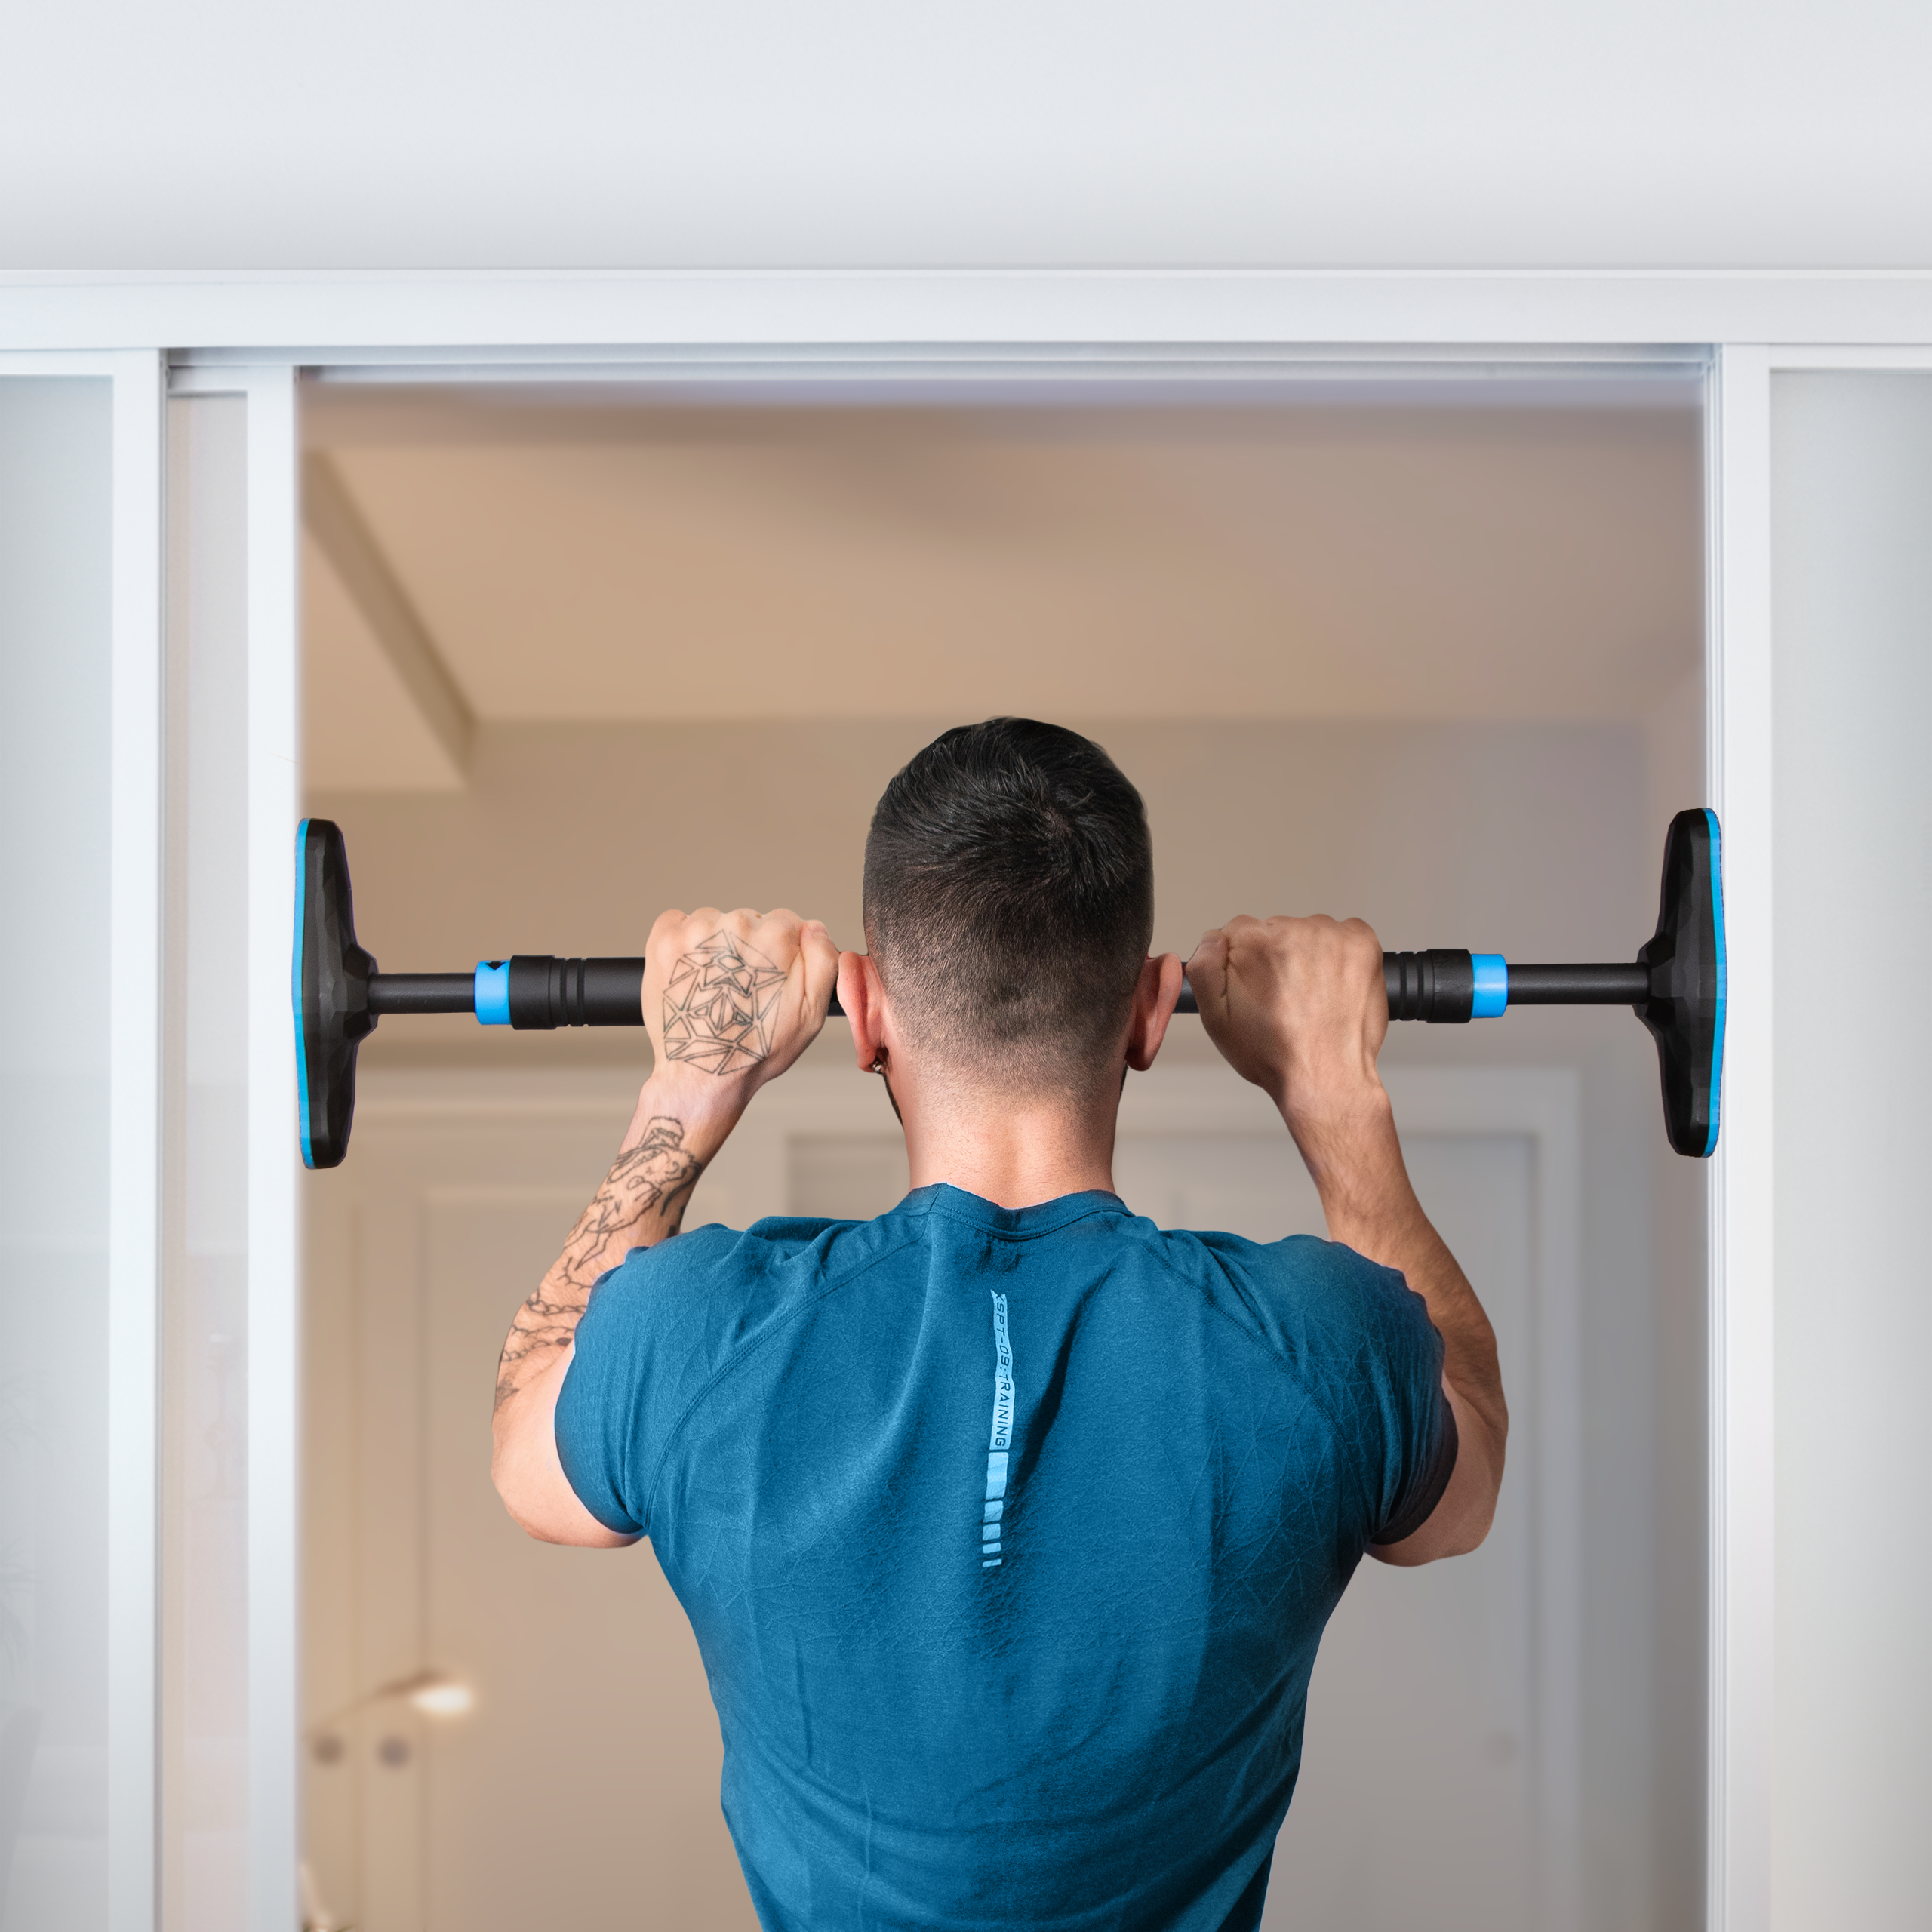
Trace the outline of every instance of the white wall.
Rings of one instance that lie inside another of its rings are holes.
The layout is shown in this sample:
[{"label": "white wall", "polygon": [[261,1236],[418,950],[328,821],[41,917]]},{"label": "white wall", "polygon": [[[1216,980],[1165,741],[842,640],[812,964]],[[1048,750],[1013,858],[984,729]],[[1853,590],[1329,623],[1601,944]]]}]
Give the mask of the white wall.
[{"label": "white wall", "polygon": [[563,0],[547,7],[454,9],[414,0],[263,9],[209,0],[79,7],[40,0],[10,14],[0,143],[0,269],[918,264],[1924,267],[1932,206],[1932,118],[1923,111],[1932,16],[1909,0],[1818,0],[1774,11],[1703,0],[1556,9],[1517,0],[1453,9],[1414,0],[1355,8],[1210,0],[1188,8],[1069,0],[1029,7],[912,8],[880,0],[705,8],[657,0]]},{"label": "white wall", "polygon": [[1924,1743],[1932,1716],[1932,1659],[1927,1641],[1932,1547],[1907,1502],[1923,1459],[1924,1365],[1932,1350],[1924,1202],[1931,1152],[1932,1029],[1914,975],[1932,944],[1932,797],[1924,738],[1932,705],[1932,391],[1930,377],[1787,376],[1775,379],[1773,398],[1776,1093],[1777,1737],[1774,1904],[1778,1932],[1845,1925],[1879,1932],[1923,1927],[1932,1874],[1932,1774]]}]

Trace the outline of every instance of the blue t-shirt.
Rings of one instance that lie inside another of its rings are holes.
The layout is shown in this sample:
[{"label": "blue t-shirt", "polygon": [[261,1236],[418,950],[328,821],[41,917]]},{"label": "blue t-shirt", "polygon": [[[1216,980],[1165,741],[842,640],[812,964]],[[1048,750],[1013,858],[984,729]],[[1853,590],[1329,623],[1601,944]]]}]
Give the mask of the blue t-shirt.
[{"label": "blue t-shirt", "polygon": [[1401,1275],[1309,1236],[1264,1246],[1229,1235],[1163,1232],[1102,1192],[1011,1211],[941,1184],[869,1223],[771,1218],[741,1233],[712,1225],[630,1255],[595,1289],[555,1414],[561,1464],[588,1510],[614,1531],[647,1535],[696,1632],[723,1731],[723,1807],[767,1932],[824,1928],[1186,1928],[1214,1932],[1258,1924],[1272,1847],[1297,1777],[1307,1687],[1321,1633],[1367,1544],[1413,1529],[1447,1481],[1440,1338]]}]

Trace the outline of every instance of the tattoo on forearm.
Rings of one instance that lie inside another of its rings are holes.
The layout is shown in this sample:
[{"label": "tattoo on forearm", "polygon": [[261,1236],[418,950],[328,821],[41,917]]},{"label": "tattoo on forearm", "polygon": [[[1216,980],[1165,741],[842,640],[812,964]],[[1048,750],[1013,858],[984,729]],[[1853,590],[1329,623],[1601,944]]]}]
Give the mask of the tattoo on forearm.
[{"label": "tattoo on forearm", "polygon": [[500,1358],[495,1402],[499,1407],[572,1339],[594,1282],[631,1246],[644,1244],[636,1236],[662,1238],[675,1233],[703,1164],[685,1149],[683,1123],[670,1116],[654,1116],[638,1144],[622,1153],[574,1229],[560,1258],[517,1312]]},{"label": "tattoo on forearm", "polygon": [[679,958],[663,998],[663,1029],[666,1058],[687,1062],[718,1075],[742,1072],[766,1058],[771,1050],[773,1022],[787,977],[765,956],[728,933],[721,932]]}]

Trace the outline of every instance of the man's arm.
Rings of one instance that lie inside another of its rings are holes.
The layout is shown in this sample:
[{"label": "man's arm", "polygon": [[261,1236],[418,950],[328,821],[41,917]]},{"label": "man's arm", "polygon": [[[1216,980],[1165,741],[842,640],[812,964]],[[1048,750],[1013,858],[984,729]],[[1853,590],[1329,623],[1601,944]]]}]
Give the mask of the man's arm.
[{"label": "man's arm", "polygon": [[736,1123],[737,1111],[700,1110],[710,1097],[672,1078],[660,1086],[655,1077],[645,1086],[617,1158],[543,1281],[516,1312],[500,1360],[493,1420],[492,1477],[512,1516],[531,1534],[543,1540],[592,1546],[617,1546],[635,1540],[599,1523],[577,1499],[561,1468],[555,1446],[554,1407],[574,1352],[575,1332],[595,1281],[635,1247],[651,1246],[679,1232],[685,1205],[699,1176]]},{"label": "man's arm", "polygon": [[1492,1521],[1503,1467],[1508,1420],[1493,1331],[1469,1281],[1420,1207],[1406,1172],[1390,1103],[1375,1066],[1388,1023],[1380,941],[1361,921],[1240,918],[1205,936],[1188,969],[1208,1032],[1231,1065],[1273,1097],[1318,1189],[1331,1238],[1401,1274],[1422,1297],[1444,1343],[1443,1384],[1459,1432],[1457,1463],[1446,1490],[1423,1525],[1398,1543],[1371,1549],[1382,1561],[1406,1567],[1475,1549]]},{"label": "man's arm", "polygon": [[823,1026],[838,962],[823,927],[786,912],[721,914],[709,909],[690,915],[667,912],[656,922],[648,942],[642,997],[655,1062],[615,1162],[540,1284],[517,1310],[500,1360],[493,1423],[492,1477],[509,1513],[532,1537],[586,1546],[620,1546],[636,1540],[606,1527],[583,1506],[564,1473],[555,1443],[554,1411],[592,1284],[630,1251],[675,1236],[695,1182],[728,1137],[758,1087],[788,1067]]}]

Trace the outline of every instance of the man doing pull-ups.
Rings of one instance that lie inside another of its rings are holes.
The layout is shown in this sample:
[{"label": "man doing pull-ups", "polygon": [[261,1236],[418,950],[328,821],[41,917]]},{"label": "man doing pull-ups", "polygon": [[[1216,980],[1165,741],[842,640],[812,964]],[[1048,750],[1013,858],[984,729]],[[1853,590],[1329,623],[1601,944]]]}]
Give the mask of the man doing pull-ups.
[{"label": "man doing pull-ups", "polygon": [[[1117,1111],[1126,1076],[1155,1060],[1183,981],[1177,957],[1150,957],[1152,847],[1140,795],[1097,745],[1058,727],[1002,718],[946,733],[894,777],[877,808],[865,853],[866,955],[837,951],[823,925],[785,912],[666,912],[651,929],[643,996],[655,1064],[611,1172],[509,1334],[498,1383],[494,1475],[511,1514],[540,1539],[616,1547],[648,1536],[696,1632],[723,1731],[723,1808],[766,1928],[1254,1928],[1299,1767],[1306,1692],[1320,1635],[1361,1555],[1411,1565],[1474,1549],[1494,1515],[1508,1424],[1493,1334],[1474,1292],[1414,1198],[1376,1062],[1388,1022],[1379,942],[1359,921],[1239,918],[1205,935],[1186,968],[1208,1035],[1235,1070],[1272,1097],[1319,1191],[1330,1235],[1260,1244],[1226,1233],[1161,1232],[1112,1192]],[[786,1218],[679,1232],[692,1187],[761,1086],[783,1073],[821,1029],[835,983],[862,1068],[881,1074],[906,1137],[912,1192],[866,1223]]]}]

